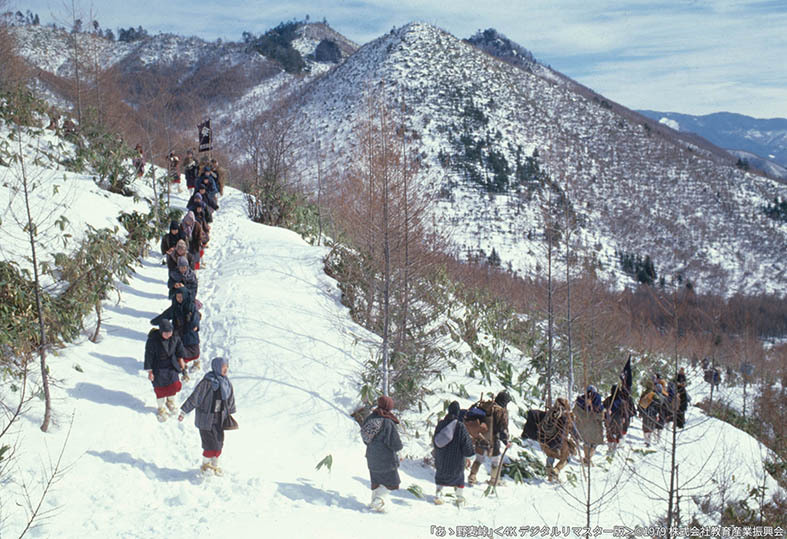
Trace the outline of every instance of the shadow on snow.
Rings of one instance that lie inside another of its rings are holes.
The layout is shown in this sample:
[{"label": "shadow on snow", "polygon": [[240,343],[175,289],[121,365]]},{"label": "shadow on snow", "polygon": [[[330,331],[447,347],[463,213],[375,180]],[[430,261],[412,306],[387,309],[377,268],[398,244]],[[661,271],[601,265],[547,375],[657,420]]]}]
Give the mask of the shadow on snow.
[{"label": "shadow on snow", "polygon": [[304,483],[284,483],[278,482],[278,492],[287,498],[294,501],[304,501],[310,504],[324,506],[328,507],[333,506],[338,506],[349,510],[362,511],[366,511],[366,505],[352,497],[344,496],[337,491],[320,489]]},{"label": "shadow on snow", "polygon": [[143,365],[141,360],[139,359],[127,356],[112,356],[95,352],[91,352],[88,354],[111,365],[121,368],[129,374],[136,376],[140,374]]},{"label": "shadow on snow", "polygon": [[193,470],[180,470],[169,468],[163,468],[151,463],[138,459],[127,452],[121,453],[110,451],[101,451],[89,450],[85,453],[99,458],[110,464],[125,464],[137,468],[147,475],[152,474],[156,476],[159,480],[168,482],[179,481],[193,481],[195,473]]},{"label": "shadow on snow", "polygon": [[72,397],[86,399],[98,404],[102,404],[125,407],[141,413],[146,413],[153,410],[152,408],[148,409],[143,401],[136,397],[128,393],[121,391],[107,389],[101,386],[90,383],[79,383],[73,388],[68,389],[68,393]]}]

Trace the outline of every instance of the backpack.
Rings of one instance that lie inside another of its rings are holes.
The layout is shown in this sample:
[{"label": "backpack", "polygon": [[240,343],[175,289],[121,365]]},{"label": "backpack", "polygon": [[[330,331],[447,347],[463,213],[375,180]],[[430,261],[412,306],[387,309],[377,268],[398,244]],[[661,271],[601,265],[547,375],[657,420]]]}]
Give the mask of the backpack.
[{"label": "backpack", "polygon": [[[477,428],[478,436],[476,439],[476,448],[485,451],[492,447],[494,440],[494,420],[493,413],[495,407],[500,407],[492,400],[480,400],[471,407],[468,411],[468,416],[473,412],[475,416],[480,416],[479,410],[484,412],[484,417],[478,417],[477,421],[479,425]],[[472,430],[468,426],[468,431]]]},{"label": "backpack", "polygon": [[641,397],[638,404],[641,409],[646,410],[648,409],[656,395],[655,396],[655,391],[649,391]]}]

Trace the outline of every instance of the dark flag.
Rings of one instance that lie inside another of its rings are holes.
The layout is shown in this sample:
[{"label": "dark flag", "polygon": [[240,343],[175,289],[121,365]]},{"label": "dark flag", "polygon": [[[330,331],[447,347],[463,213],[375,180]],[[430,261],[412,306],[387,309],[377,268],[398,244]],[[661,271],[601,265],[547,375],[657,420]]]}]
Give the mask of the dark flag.
[{"label": "dark flag", "polygon": [[210,125],[210,119],[205,120],[205,121],[198,125],[199,152],[211,151],[212,147],[212,133]]},{"label": "dark flag", "polygon": [[623,383],[625,388],[630,391],[632,387],[633,379],[631,364],[631,355],[629,355],[628,359],[620,375],[620,378]]}]

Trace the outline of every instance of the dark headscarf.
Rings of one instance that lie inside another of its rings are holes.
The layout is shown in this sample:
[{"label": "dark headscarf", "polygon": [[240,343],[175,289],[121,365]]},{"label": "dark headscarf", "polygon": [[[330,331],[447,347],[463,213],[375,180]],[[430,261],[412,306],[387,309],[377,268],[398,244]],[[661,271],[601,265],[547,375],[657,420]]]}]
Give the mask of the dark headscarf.
[{"label": "dark headscarf", "polygon": [[511,400],[510,394],[505,391],[500,391],[495,398],[495,403],[505,408]]},{"label": "dark headscarf", "polygon": [[459,415],[461,409],[460,405],[457,401],[453,401],[449,406],[448,408],[448,412],[450,415],[457,416]]}]

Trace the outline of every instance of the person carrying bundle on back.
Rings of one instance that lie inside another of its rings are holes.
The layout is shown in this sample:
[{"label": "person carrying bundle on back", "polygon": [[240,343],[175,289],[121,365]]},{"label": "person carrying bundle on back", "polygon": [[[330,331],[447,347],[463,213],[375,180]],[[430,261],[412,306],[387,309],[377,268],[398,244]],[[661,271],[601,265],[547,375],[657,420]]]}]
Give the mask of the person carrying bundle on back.
[{"label": "person carrying bundle on back", "polygon": [[[522,437],[538,441],[543,452],[547,455],[546,468],[548,481],[552,482],[559,481],[559,472],[567,463],[569,458],[576,453],[577,446],[572,437],[575,430],[573,418],[568,401],[563,398],[558,398],[553,405],[546,410],[529,410],[526,415],[527,419],[523,430]],[[556,458],[559,462],[554,466]]]},{"label": "person carrying bundle on back", "polygon": [[647,380],[645,384],[645,389],[641,395],[638,404],[639,411],[642,421],[642,429],[646,447],[650,447],[651,443],[651,434],[656,431],[657,441],[660,433],[659,416],[662,401],[661,388],[656,386],[652,380]]},{"label": "person carrying bundle on back", "polygon": [[482,464],[491,457],[490,483],[498,476],[502,465],[500,448],[501,442],[507,449],[511,444],[509,440],[509,421],[508,412],[506,408],[511,399],[510,395],[505,391],[500,391],[494,400],[482,400],[478,402],[468,410],[467,418],[471,421],[480,414],[479,409],[484,415],[482,421],[479,417],[479,423],[483,423],[486,428],[474,436],[476,458],[472,465],[470,474],[468,478],[468,484],[473,485],[477,483],[477,474]]}]

